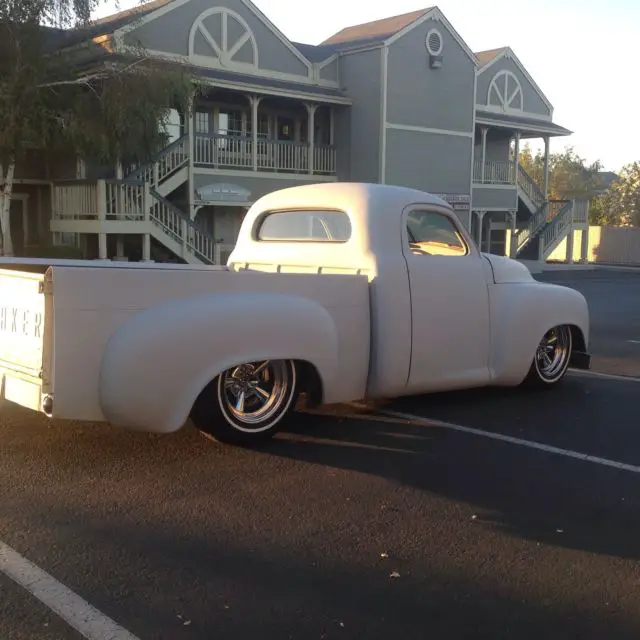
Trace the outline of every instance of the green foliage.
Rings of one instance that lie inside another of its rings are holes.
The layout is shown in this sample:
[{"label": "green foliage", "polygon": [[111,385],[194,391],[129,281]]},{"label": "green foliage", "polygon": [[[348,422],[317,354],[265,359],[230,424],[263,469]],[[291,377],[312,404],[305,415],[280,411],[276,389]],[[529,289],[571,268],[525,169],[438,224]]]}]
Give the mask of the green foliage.
[{"label": "green foliage", "polygon": [[[74,151],[105,163],[146,161],[165,141],[162,125],[167,119],[170,108],[185,110],[195,94],[195,86],[185,67],[149,57],[141,50],[114,53],[109,42],[99,43],[91,40],[92,33],[85,31],[90,14],[104,0],[10,0],[0,3],[0,161],[5,167],[20,156],[28,144],[43,149],[53,160],[60,151]],[[44,25],[75,29],[66,33]],[[75,43],[69,46],[61,46],[61,42]]]},{"label": "green foliage", "polygon": [[[561,199],[590,197],[599,187],[599,173],[602,164],[598,161],[588,165],[585,159],[580,157],[575,151],[573,147],[567,147],[562,153],[551,153],[549,157],[549,196],[553,199]],[[539,151],[533,156],[530,145],[526,144],[520,153],[519,161],[527,173],[540,185],[544,183],[544,151]]]},{"label": "green foliage", "polygon": [[623,167],[619,173],[619,177],[600,198],[597,224],[606,225],[640,226],[640,162],[636,161]]}]

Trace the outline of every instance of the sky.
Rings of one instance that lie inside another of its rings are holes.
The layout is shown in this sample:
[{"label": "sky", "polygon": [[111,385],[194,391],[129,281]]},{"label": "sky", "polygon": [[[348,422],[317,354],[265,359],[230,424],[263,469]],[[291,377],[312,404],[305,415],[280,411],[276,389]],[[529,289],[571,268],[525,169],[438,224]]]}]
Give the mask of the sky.
[{"label": "sky", "polygon": [[[640,37],[640,0],[494,0],[437,0],[437,6],[474,52],[509,45],[554,107],[554,122],[574,132],[570,137],[552,138],[551,151],[558,152],[571,145],[587,162],[601,161],[604,170],[617,171],[624,165],[640,159],[640,83],[637,79],[637,48]],[[395,0],[386,4],[357,0],[253,0],[257,7],[291,40],[316,45],[344,27],[404,13],[431,6],[428,0]],[[114,0],[107,0],[94,16],[103,16],[118,10]],[[139,0],[119,0],[118,9],[125,9],[139,4]],[[304,8],[307,3],[316,10],[310,12]],[[537,148],[539,141],[533,140],[532,148]]]}]

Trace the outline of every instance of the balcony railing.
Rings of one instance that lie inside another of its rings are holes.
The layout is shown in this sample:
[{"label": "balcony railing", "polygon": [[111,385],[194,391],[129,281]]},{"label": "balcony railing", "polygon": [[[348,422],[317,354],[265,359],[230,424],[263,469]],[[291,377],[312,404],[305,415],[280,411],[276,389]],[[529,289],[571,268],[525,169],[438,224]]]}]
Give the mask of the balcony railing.
[{"label": "balcony railing", "polygon": [[516,185],[516,168],[512,162],[489,161],[485,161],[483,173],[483,164],[481,159],[474,160],[474,167],[473,182],[480,184],[511,185]]},{"label": "balcony railing", "polygon": [[[336,175],[336,157],[335,148],[330,145],[315,145],[311,154],[309,144],[292,142],[258,139],[256,148],[255,167],[258,171],[293,173],[311,173],[315,175]],[[194,141],[194,164],[199,166],[231,169],[250,170],[254,169],[253,140],[249,138],[215,135],[209,136],[197,135]]]}]

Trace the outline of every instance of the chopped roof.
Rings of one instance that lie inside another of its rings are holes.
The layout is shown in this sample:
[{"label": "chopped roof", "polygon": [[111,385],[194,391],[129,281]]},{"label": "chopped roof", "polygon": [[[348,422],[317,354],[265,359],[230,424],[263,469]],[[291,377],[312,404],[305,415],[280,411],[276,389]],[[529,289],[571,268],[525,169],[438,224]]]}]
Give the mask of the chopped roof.
[{"label": "chopped roof", "polygon": [[499,48],[477,52],[475,54],[479,61],[481,67],[484,67],[497,57],[503,53],[508,47],[501,47]]},{"label": "chopped roof", "polygon": [[429,7],[424,9],[400,15],[352,26],[343,29],[321,43],[321,45],[327,45],[352,42],[369,39],[385,39],[399,32],[431,11],[434,7]]}]

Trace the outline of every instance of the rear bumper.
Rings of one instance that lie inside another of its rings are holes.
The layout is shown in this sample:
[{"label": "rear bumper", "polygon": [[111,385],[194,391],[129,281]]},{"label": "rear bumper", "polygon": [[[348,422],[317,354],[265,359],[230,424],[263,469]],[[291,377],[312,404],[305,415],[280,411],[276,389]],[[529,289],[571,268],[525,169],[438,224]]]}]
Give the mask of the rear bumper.
[{"label": "rear bumper", "polygon": [[569,366],[572,368],[584,370],[589,370],[591,363],[591,356],[589,353],[578,351],[573,351],[570,361]]}]

